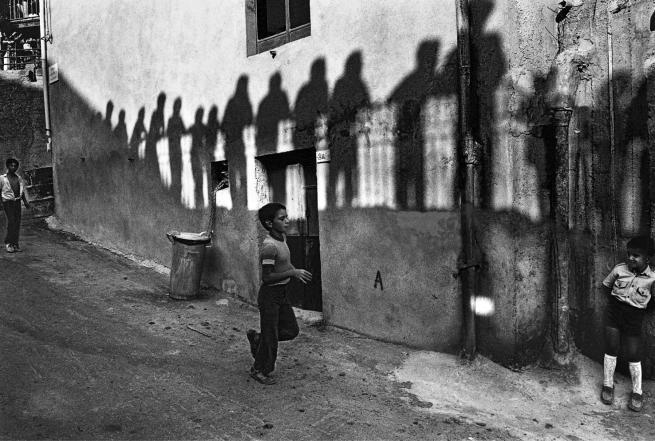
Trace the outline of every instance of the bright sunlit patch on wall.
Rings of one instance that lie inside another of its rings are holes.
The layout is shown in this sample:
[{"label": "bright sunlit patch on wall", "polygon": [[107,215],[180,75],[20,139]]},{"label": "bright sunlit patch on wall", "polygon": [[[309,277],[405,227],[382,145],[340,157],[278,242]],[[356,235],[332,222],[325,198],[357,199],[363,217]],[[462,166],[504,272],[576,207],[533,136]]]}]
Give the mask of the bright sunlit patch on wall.
[{"label": "bright sunlit patch on wall", "polygon": [[456,207],[455,194],[455,189],[457,166],[456,149],[457,145],[455,120],[453,116],[457,114],[457,97],[452,95],[447,97],[435,98],[430,99],[424,109],[424,133],[425,143],[424,147],[425,199],[425,207],[441,210],[450,210]]},{"label": "bright sunlit patch on wall", "polygon": [[207,167],[204,163],[202,166],[202,180],[203,190],[202,194],[203,200],[203,207],[209,207],[209,180],[208,176]]},{"label": "bright sunlit patch on wall", "polygon": [[214,161],[223,161],[226,159],[225,156],[225,139],[222,133],[222,132],[219,131],[217,135],[217,140],[216,145],[214,149],[213,155]]},{"label": "bright sunlit patch on wall", "polygon": [[395,203],[394,189],[395,185],[395,159],[393,131],[393,127],[386,126],[383,122],[392,120],[393,111],[385,106],[371,110],[370,115],[360,115],[358,119],[357,134],[357,151],[358,193],[357,206],[362,207],[394,207]]},{"label": "bright sunlit patch on wall", "polygon": [[137,149],[138,158],[141,160],[145,159],[146,145],[146,143],[145,138],[139,141]]},{"label": "bright sunlit patch on wall", "polygon": [[171,171],[168,138],[165,137],[157,141],[156,150],[160,175],[162,184],[167,188],[170,188],[172,183],[172,178]]},{"label": "bright sunlit patch on wall", "polygon": [[181,139],[181,159],[182,163],[181,178],[181,201],[184,207],[189,209],[193,209],[196,207],[195,194],[195,189],[196,185],[193,174],[191,158],[192,139],[190,135],[184,135]]},{"label": "bright sunlit patch on wall", "polygon": [[276,151],[278,153],[290,151],[294,150],[293,139],[293,133],[295,129],[295,122],[292,120],[287,119],[279,121],[278,126],[278,131]]},{"label": "bright sunlit patch on wall", "polygon": [[[242,133],[245,148],[246,168],[246,183],[252,183],[256,182],[256,142],[255,137],[256,129],[252,126],[247,126]],[[259,209],[257,189],[256,185],[247,185],[247,199],[248,209],[254,211]],[[242,190],[238,188],[235,190],[239,191]],[[238,183],[239,179],[234,182]]]},{"label": "bright sunlit patch on wall", "polygon": [[476,315],[484,316],[488,316],[492,315],[495,311],[494,303],[490,298],[484,297],[473,297],[471,300],[471,307]]}]

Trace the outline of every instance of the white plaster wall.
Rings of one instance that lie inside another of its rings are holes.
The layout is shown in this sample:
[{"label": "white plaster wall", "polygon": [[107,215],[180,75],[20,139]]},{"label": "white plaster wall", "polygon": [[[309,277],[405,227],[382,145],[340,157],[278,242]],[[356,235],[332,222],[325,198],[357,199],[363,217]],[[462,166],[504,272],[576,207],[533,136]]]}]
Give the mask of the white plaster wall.
[{"label": "white plaster wall", "polygon": [[141,106],[145,105],[147,116],[155,108],[157,94],[166,92],[170,104],[175,97],[183,97],[182,119],[191,122],[196,108],[202,106],[207,109],[216,103],[221,115],[240,74],[250,76],[249,95],[254,108],[267,93],[269,76],[278,70],[282,73],[282,84],[292,103],[302,84],[308,80],[311,62],[320,57],[326,58],[328,84],[331,88],[341,74],[348,55],[359,49],[363,54],[363,77],[370,90],[372,101],[383,100],[415,65],[416,48],[423,39],[439,39],[443,58],[456,41],[454,2],[449,0],[324,0],[311,2],[312,36],[278,48],[275,60],[267,52],[246,58],[245,0],[198,0],[183,2],[173,0],[115,1],[50,0],[53,43],[50,47],[49,62],[58,64],[60,72],[94,108],[104,113],[106,102],[111,99],[118,109],[126,109],[126,126],[131,127]]}]

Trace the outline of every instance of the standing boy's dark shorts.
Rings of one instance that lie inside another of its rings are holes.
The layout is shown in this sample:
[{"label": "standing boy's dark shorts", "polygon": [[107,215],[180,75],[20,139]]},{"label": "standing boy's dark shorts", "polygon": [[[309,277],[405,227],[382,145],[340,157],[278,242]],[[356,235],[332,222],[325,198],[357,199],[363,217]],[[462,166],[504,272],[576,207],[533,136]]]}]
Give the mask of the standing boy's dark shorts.
[{"label": "standing boy's dark shorts", "polygon": [[616,296],[611,295],[608,303],[606,312],[607,326],[617,329],[623,334],[629,336],[640,336],[641,334],[642,323],[646,310],[637,308],[619,300]]}]

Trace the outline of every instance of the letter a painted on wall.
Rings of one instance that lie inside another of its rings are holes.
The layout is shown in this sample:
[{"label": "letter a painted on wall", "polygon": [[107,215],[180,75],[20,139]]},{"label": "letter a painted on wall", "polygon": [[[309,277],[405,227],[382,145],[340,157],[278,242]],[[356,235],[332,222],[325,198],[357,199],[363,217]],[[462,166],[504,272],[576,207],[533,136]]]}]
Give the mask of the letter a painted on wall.
[{"label": "letter a painted on wall", "polygon": [[374,288],[378,288],[378,284],[381,291],[383,290],[383,285],[380,271],[378,269],[376,276],[374,284]]}]

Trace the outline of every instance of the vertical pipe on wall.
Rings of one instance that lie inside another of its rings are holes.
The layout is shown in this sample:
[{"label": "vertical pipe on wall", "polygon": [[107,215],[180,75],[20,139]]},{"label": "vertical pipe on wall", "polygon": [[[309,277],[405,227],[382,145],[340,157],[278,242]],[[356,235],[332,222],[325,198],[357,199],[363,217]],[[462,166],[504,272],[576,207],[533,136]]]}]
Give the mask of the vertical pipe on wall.
[{"label": "vertical pipe on wall", "polygon": [[39,3],[40,39],[41,59],[42,76],[45,119],[46,145],[47,151],[51,151],[51,122],[50,117],[49,94],[48,68],[47,63],[47,42],[50,37],[46,27],[46,0],[40,0]]},{"label": "vertical pipe on wall", "polygon": [[474,227],[474,205],[476,198],[476,192],[475,171],[478,161],[477,143],[473,140],[471,124],[471,81],[470,48],[469,0],[457,0],[456,10],[459,86],[459,143],[465,165],[463,169],[465,185],[462,193],[461,210],[462,254],[460,258],[460,272],[462,284],[463,304],[463,356],[471,358],[476,354],[476,338],[475,305],[477,290],[477,273],[478,265],[476,261]]},{"label": "vertical pipe on wall", "polygon": [[554,108],[553,113],[553,122],[555,134],[555,159],[556,163],[554,184],[555,202],[553,209],[554,218],[553,223],[553,238],[552,242],[553,252],[555,287],[555,349],[557,353],[564,355],[568,353],[570,348],[569,339],[570,335],[569,306],[569,280],[570,254],[568,233],[570,228],[569,221],[569,216],[571,204],[570,191],[569,158],[569,125],[572,112],[571,108]]},{"label": "vertical pipe on wall", "polygon": [[618,249],[617,216],[616,182],[615,165],[616,161],[615,156],[615,118],[613,82],[613,45],[612,38],[611,15],[608,4],[607,16],[608,75],[609,120],[610,150],[610,181],[612,236],[612,242],[613,260],[618,259],[617,253]]}]

